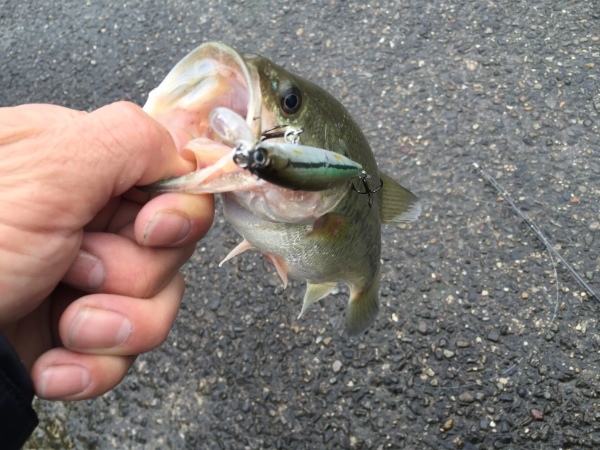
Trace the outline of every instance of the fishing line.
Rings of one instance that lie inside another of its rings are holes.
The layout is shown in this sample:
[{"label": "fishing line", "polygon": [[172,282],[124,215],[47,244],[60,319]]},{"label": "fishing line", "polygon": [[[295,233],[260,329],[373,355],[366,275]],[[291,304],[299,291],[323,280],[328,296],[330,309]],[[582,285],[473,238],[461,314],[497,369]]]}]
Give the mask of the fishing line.
[{"label": "fishing line", "polygon": [[518,208],[506,190],[501,186],[497,182],[494,178],[477,163],[472,163],[472,164],[481,176],[491,185],[496,189],[509,204],[513,210],[529,227],[536,235],[540,241],[544,244],[550,254],[554,255],[555,258],[563,264],[566,269],[570,272],[578,283],[587,293],[590,298],[600,303],[600,298],[589,285],[575,270],[554,248],[536,224],[530,219],[528,215]]},{"label": "fishing line", "polygon": [[[582,288],[583,287],[590,298],[596,301],[600,301],[598,296],[595,292],[564,258],[557,252],[533,220],[516,205],[506,190],[486,171],[478,163],[471,163],[477,171],[506,201],[513,210],[527,225],[544,245],[546,247],[553,269],[556,288],[556,299],[552,316],[548,324],[544,333],[548,333],[555,322],[557,317],[560,300],[560,282],[557,268],[559,261],[563,264],[575,278]],[[453,386],[448,386],[440,387],[440,390],[448,390],[476,386],[492,381],[511,374],[521,363],[526,358],[522,355],[515,363],[497,375],[470,383]]]}]

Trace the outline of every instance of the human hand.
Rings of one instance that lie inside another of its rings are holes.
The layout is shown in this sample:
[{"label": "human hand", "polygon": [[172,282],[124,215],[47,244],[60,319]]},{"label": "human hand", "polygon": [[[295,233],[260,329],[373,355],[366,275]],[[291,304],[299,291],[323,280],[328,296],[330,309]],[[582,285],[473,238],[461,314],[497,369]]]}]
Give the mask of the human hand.
[{"label": "human hand", "polygon": [[213,196],[166,194],[154,198],[131,187],[151,183],[167,176],[181,175],[194,169],[196,164],[180,157],[168,132],[133,104],[121,102],[98,109],[90,114],[50,105],[28,105],[0,109],[0,330],[12,344],[30,372],[36,393],[41,398],[60,400],[79,400],[104,394],[120,382],[138,355],[154,348],[165,340],[177,314],[184,288],[183,279],[178,270],[193,252],[197,241],[206,234],[213,220],[214,206]]}]

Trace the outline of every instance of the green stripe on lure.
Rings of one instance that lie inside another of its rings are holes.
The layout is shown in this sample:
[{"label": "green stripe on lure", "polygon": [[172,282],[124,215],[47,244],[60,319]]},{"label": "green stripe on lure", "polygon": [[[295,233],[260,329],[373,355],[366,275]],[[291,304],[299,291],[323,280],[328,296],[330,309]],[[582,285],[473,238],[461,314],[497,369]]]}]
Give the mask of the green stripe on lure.
[{"label": "green stripe on lure", "polygon": [[[198,162],[198,170],[183,177],[165,180],[145,188],[158,192],[221,193],[226,217],[244,239],[222,262],[248,249],[257,249],[274,264],[285,285],[288,275],[307,281],[307,287],[301,314],[313,303],[328,295],[338,282],[346,283],[351,290],[347,313],[347,330],[350,335],[360,334],[371,325],[377,315],[381,243],[381,223],[416,221],[421,209],[420,202],[413,194],[379,171],[372,151],[359,127],[343,106],[322,88],[287,71],[262,56],[240,53],[220,43],[207,43],[194,50],[175,66],[158,88],[151,93],[144,109],[170,130],[182,152],[193,152]],[[242,169],[233,161],[236,154],[240,163],[240,143],[248,150],[254,150],[252,171]],[[285,130],[301,130],[302,145],[285,140]],[[268,161],[268,174],[255,156],[262,151]],[[358,175],[359,189],[351,186]]]}]

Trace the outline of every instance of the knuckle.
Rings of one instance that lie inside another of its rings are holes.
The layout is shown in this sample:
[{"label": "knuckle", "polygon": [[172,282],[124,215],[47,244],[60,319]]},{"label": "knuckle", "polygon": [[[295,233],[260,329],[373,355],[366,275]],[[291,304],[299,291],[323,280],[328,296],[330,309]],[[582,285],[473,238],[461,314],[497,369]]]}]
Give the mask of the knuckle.
[{"label": "knuckle", "polygon": [[131,145],[131,142],[137,142],[140,148],[144,148],[152,142],[160,137],[161,131],[154,120],[149,117],[140,107],[130,102],[120,101],[107,106],[104,112],[104,129],[99,131],[106,138],[105,145],[108,147],[115,147],[120,150]]}]

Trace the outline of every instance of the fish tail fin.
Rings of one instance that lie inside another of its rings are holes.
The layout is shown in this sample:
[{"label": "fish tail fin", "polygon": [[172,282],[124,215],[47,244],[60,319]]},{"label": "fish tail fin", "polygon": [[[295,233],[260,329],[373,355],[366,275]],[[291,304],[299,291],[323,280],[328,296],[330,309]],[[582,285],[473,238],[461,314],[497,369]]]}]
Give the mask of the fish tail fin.
[{"label": "fish tail fin", "polygon": [[351,293],[347,311],[347,331],[350,336],[355,336],[364,332],[372,325],[379,311],[378,301],[379,281],[380,277],[378,273],[366,287],[358,289],[351,286]]}]

